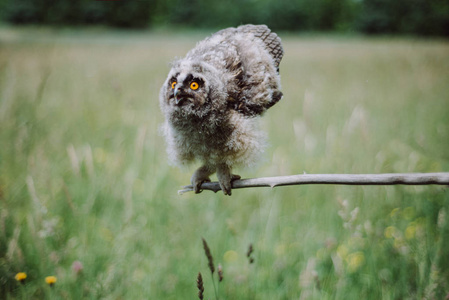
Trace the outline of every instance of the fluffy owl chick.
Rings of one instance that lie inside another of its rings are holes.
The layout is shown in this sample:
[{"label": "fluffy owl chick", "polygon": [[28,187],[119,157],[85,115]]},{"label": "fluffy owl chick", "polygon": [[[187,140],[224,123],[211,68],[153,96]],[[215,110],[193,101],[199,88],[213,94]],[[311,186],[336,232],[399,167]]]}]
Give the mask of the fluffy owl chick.
[{"label": "fluffy owl chick", "polygon": [[201,184],[210,180],[209,176],[216,172],[220,186],[225,195],[231,195],[231,181],[241,177],[230,172],[234,166],[247,166],[254,163],[264,147],[264,134],[257,128],[256,119],[283,97],[280,88],[279,65],[283,55],[283,51],[280,38],[265,25],[244,25],[237,28],[224,29],[201,41],[181,59],[174,62],[167,78],[160,91],[160,107],[165,116],[164,131],[167,140],[169,157],[181,166],[198,160],[202,165],[192,176],[191,183],[196,193],[200,192]]}]

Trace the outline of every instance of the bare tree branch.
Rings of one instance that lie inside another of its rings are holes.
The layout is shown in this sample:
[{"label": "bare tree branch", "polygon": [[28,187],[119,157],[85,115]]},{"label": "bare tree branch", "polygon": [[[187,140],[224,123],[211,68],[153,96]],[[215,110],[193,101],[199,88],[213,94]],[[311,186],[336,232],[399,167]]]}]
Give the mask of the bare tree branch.
[{"label": "bare tree branch", "polygon": [[[273,188],[279,186],[313,184],[326,184],[349,185],[449,185],[449,172],[444,173],[397,173],[375,174],[306,174],[286,176],[268,177],[257,178],[236,180],[232,182],[232,189],[255,187],[269,187]],[[204,182],[201,187],[202,190],[210,190],[216,192],[222,190],[217,182]],[[178,191],[179,195],[193,190],[192,186],[189,185]]]}]

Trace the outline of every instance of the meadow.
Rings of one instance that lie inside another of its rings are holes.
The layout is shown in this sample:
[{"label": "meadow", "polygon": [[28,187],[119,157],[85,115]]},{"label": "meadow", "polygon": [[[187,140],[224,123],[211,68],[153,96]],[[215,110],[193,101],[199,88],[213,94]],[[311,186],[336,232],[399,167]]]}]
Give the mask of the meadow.
[{"label": "meadow", "polygon": [[[207,241],[215,264],[222,266],[224,280],[218,283],[216,272],[213,277],[220,299],[444,299],[449,292],[449,189],[441,186],[357,186],[313,185],[235,190],[230,198],[213,192],[177,194],[181,186],[188,184],[194,168],[179,169],[169,164],[163,139],[158,130],[162,120],[158,102],[159,90],[169,70],[169,62],[182,55],[211,32],[148,32],[61,30],[2,27],[0,31],[0,299],[198,299],[196,283],[198,272],[203,274],[205,299],[217,299],[201,238]],[[441,40],[317,36],[280,34],[286,51],[280,69],[284,98],[260,119],[260,126],[267,132],[269,143],[262,160],[256,168],[236,171],[244,178],[311,173],[449,172],[449,42]],[[54,275],[58,281],[50,285],[44,279]],[[22,281],[14,279],[20,271],[28,276]],[[250,243],[255,251],[247,258]]]}]

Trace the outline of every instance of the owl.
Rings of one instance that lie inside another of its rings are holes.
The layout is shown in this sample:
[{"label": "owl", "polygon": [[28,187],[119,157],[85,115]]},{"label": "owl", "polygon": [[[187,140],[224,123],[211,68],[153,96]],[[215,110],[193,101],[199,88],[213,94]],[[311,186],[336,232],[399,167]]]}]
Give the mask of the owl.
[{"label": "owl", "polygon": [[257,126],[257,118],[280,100],[283,94],[280,89],[279,65],[284,53],[280,38],[265,25],[243,25],[239,27],[224,29],[201,41],[182,58],[173,62],[169,74],[160,91],[159,99],[161,110],[165,117],[165,121],[162,127],[167,143],[168,154],[172,161],[179,165],[187,165],[197,161],[202,165],[192,174],[191,183],[196,194],[201,192],[201,183],[210,181],[210,175],[216,173],[221,189],[225,195],[231,195],[232,181],[241,177],[232,173],[233,168],[253,165],[262,152],[265,144],[265,135]]}]

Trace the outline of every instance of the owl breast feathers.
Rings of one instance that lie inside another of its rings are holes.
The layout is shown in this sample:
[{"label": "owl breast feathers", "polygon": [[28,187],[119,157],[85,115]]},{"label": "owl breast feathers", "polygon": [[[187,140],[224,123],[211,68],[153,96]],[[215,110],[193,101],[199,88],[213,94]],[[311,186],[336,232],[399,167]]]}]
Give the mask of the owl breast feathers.
[{"label": "owl breast feathers", "polygon": [[169,157],[181,166],[198,160],[203,165],[192,175],[191,182],[195,192],[199,193],[202,182],[210,181],[209,176],[216,172],[220,185],[225,195],[231,195],[232,181],[241,177],[230,172],[233,166],[247,166],[254,163],[264,148],[264,134],[257,128],[256,119],[283,97],[280,87],[279,64],[284,54],[280,38],[265,25],[246,25],[235,28],[224,29],[201,41],[181,59],[174,62],[167,78],[160,92],[160,107],[165,116],[164,131],[167,140]]}]

